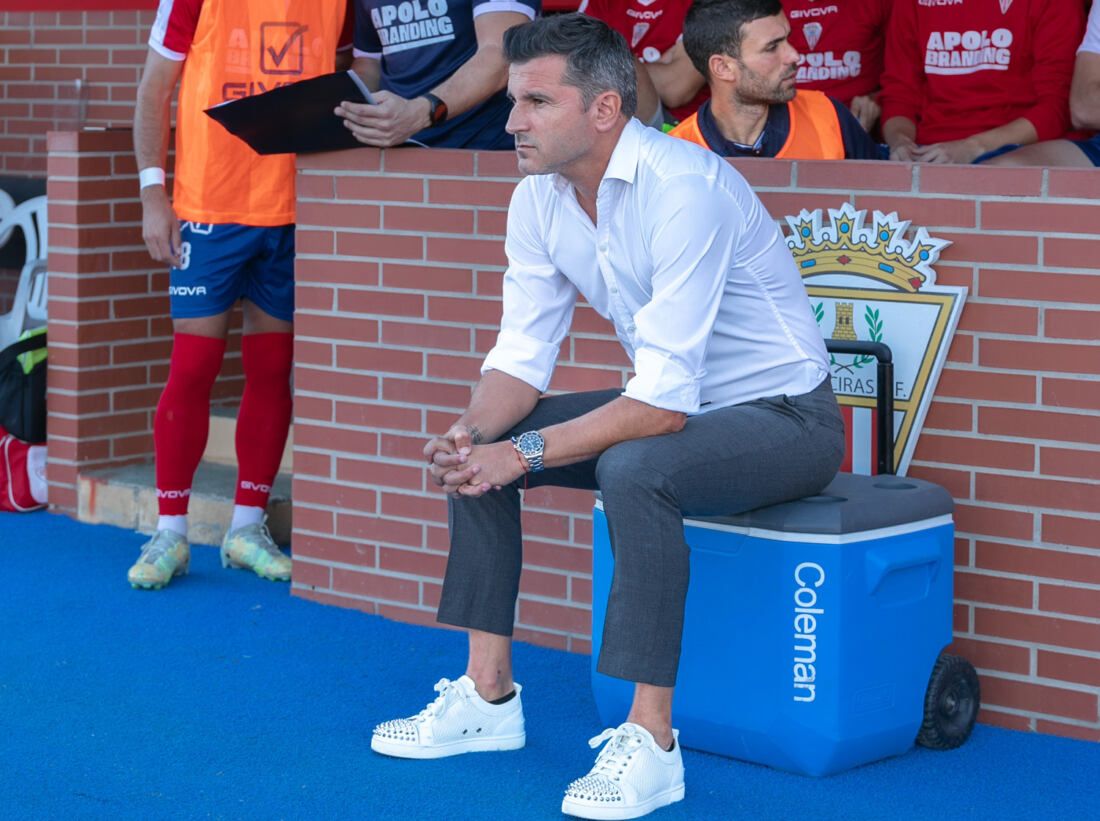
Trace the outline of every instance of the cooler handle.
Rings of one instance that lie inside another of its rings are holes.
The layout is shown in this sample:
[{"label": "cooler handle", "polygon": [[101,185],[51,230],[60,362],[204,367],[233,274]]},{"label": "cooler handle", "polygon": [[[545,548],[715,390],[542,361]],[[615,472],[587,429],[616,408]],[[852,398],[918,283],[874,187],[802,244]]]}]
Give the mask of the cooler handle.
[{"label": "cooler handle", "polygon": [[876,593],[886,578],[894,572],[928,565],[928,582],[934,578],[941,558],[940,549],[937,543],[926,540],[905,545],[895,545],[869,550],[865,556],[865,573],[868,593],[872,595]]}]

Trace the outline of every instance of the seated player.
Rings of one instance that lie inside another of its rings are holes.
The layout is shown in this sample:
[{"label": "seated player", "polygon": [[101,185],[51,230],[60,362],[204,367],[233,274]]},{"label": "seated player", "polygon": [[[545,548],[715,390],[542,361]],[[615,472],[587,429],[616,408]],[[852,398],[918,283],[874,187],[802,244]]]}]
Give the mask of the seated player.
[{"label": "seated player", "polygon": [[1082,0],[974,0],[948,5],[920,0],[897,0],[891,17],[881,95],[883,134],[893,160],[967,164],[1009,147],[1062,137],[1070,127],[1068,100],[1075,51],[1085,26]]},{"label": "seated player", "polygon": [[1051,140],[1024,147],[991,160],[990,165],[1018,165],[1088,167],[1100,166],[1100,3],[1093,2],[1084,40],[1078,50],[1070,95],[1071,122],[1076,129],[1097,131],[1089,140]]},{"label": "seated player", "polygon": [[847,108],[819,91],[798,91],[795,80],[799,56],[788,40],[790,30],[779,0],[697,0],[684,22],[684,45],[697,68],[707,76],[712,98],[695,114],[673,130],[671,135],[700,144],[724,156],[751,156],[796,159],[884,159],[880,146],[874,142]]}]

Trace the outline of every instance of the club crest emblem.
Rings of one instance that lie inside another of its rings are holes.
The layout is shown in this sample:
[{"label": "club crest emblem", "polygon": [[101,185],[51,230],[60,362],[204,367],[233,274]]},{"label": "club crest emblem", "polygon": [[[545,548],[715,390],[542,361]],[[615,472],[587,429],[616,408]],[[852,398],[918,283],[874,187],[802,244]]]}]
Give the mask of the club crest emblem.
[{"label": "club crest emblem", "polygon": [[819,22],[810,22],[803,25],[803,33],[807,44],[810,50],[815,49],[823,31],[823,25]]},{"label": "club crest emblem", "polygon": [[636,48],[639,43],[649,30],[650,24],[646,22],[639,22],[634,24],[632,34],[631,49]]},{"label": "club crest emblem", "polygon": [[[883,342],[892,349],[895,371],[894,397],[895,463],[899,476],[907,470],[966,297],[966,288],[937,285],[933,265],[949,241],[931,237],[923,227],[909,232],[910,223],[899,219],[896,213],[886,214],[876,211],[867,226],[867,214],[846,203],[838,209],[803,211],[796,217],[787,216],[787,243],[803,278],[819,327],[826,338]],[[841,405],[850,439],[844,470],[870,474],[876,462],[874,421],[876,373],[873,357],[833,354],[829,363],[833,388]]]}]

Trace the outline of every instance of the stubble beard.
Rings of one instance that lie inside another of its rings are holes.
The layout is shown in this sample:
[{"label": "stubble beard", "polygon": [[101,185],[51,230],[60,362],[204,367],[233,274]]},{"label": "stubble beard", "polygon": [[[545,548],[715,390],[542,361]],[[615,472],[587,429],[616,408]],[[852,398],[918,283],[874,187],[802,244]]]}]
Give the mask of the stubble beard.
[{"label": "stubble beard", "polygon": [[760,76],[748,71],[741,65],[746,75],[737,93],[738,104],[749,106],[757,106],[789,103],[797,94],[797,88],[794,84],[788,88],[782,84],[794,75],[785,76],[773,86],[768,86]]}]

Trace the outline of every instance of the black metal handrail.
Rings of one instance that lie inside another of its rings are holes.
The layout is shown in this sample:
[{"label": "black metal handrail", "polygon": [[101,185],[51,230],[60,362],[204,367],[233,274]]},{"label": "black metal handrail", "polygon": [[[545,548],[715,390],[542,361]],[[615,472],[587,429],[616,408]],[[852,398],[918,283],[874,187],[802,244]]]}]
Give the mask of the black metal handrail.
[{"label": "black metal handrail", "polygon": [[831,353],[871,356],[877,360],[877,443],[878,455],[877,466],[879,474],[891,474],[895,472],[894,458],[893,373],[892,351],[889,346],[881,342],[855,341],[832,339],[825,339],[827,350]]}]

